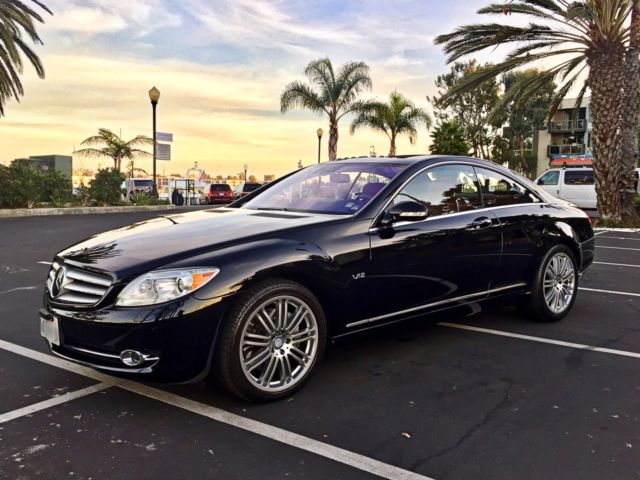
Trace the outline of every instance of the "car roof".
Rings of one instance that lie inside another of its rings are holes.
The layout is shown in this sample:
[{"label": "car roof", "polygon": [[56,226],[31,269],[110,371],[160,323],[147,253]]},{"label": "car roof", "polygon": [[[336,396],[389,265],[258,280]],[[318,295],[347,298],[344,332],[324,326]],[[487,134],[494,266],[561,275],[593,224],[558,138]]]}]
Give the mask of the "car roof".
[{"label": "car roof", "polygon": [[395,164],[403,166],[411,166],[419,164],[427,165],[431,163],[436,163],[440,161],[457,161],[472,162],[476,164],[497,167],[502,166],[492,161],[467,156],[445,155],[412,154],[414,155],[398,155],[393,157],[379,156],[374,157],[368,156],[343,158],[337,159],[340,163],[355,164],[370,164],[374,163]]}]

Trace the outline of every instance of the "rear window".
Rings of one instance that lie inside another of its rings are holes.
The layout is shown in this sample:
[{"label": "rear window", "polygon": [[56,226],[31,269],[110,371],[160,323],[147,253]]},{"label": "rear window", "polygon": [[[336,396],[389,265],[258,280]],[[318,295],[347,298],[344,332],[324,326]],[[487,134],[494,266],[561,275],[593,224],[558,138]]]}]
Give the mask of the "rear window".
[{"label": "rear window", "polygon": [[243,187],[243,191],[246,192],[250,192],[255,190],[262,186],[258,183],[245,183]]},{"label": "rear window", "polygon": [[567,185],[594,185],[594,180],[593,171],[565,171],[564,182]]},{"label": "rear window", "polygon": [[227,184],[215,184],[210,186],[210,191],[230,191],[231,189],[231,187]]}]

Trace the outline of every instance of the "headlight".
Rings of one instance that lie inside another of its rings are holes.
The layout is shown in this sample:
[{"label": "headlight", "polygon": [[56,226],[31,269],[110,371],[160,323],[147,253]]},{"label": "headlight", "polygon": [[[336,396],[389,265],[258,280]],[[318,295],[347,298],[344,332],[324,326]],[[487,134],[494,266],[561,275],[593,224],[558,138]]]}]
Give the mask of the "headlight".
[{"label": "headlight", "polygon": [[128,284],[119,295],[115,303],[116,306],[142,306],[158,304],[176,299],[186,295],[202,287],[217,275],[221,271],[217,268],[197,268],[193,269],[165,270],[153,271],[138,277]]}]

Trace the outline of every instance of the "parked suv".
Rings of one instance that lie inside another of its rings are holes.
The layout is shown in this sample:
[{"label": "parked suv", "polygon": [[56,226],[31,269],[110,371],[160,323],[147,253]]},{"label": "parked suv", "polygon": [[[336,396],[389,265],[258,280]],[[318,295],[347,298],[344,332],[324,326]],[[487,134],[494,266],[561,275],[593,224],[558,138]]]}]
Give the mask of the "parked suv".
[{"label": "parked suv", "polygon": [[[580,208],[585,209],[597,209],[597,204],[594,180],[594,172],[592,168],[584,167],[578,167],[576,168],[555,168],[545,171],[536,181],[537,185],[554,196],[573,203]],[[636,169],[636,191],[640,192],[637,180],[640,169]]]},{"label": "parked suv", "polygon": [[234,194],[235,198],[241,198],[250,193],[256,190],[262,186],[260,183],[250,183],[246,182],[240,185],[239,185]]},{"label": "parked suv", "polygon": [[233,199],[233,193],[230,185],[222,183],[217,184],[211,184],[208,191],[205,191],[204,198],[207,204],[224,203],[230,203]]}]

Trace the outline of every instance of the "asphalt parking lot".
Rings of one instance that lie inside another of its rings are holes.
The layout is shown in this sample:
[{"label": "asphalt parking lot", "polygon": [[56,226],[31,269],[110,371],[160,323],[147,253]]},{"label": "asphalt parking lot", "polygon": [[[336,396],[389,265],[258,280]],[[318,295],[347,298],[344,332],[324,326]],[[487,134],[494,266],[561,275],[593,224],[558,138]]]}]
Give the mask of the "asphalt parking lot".
[{"label": "asphalt parking lot", "polygon": [[52,256],[63,247],[97,232],[159,215],[142,213],[0,219],[0,479],[124,479],[204,478],[237,479],[469,479],[640,479],[640,233],[597,231],[596,264],[582,277],[577,302],[571,314],[559,324],[536,324],[518,318],[514,309],[463,309],[387,327],[332,345],[312,380],[296,396],[276,403],[256,405],[238,401],[210,385],[150,386],[116,379],[49,356],[39,332],[38,314],[44,282]]}]

